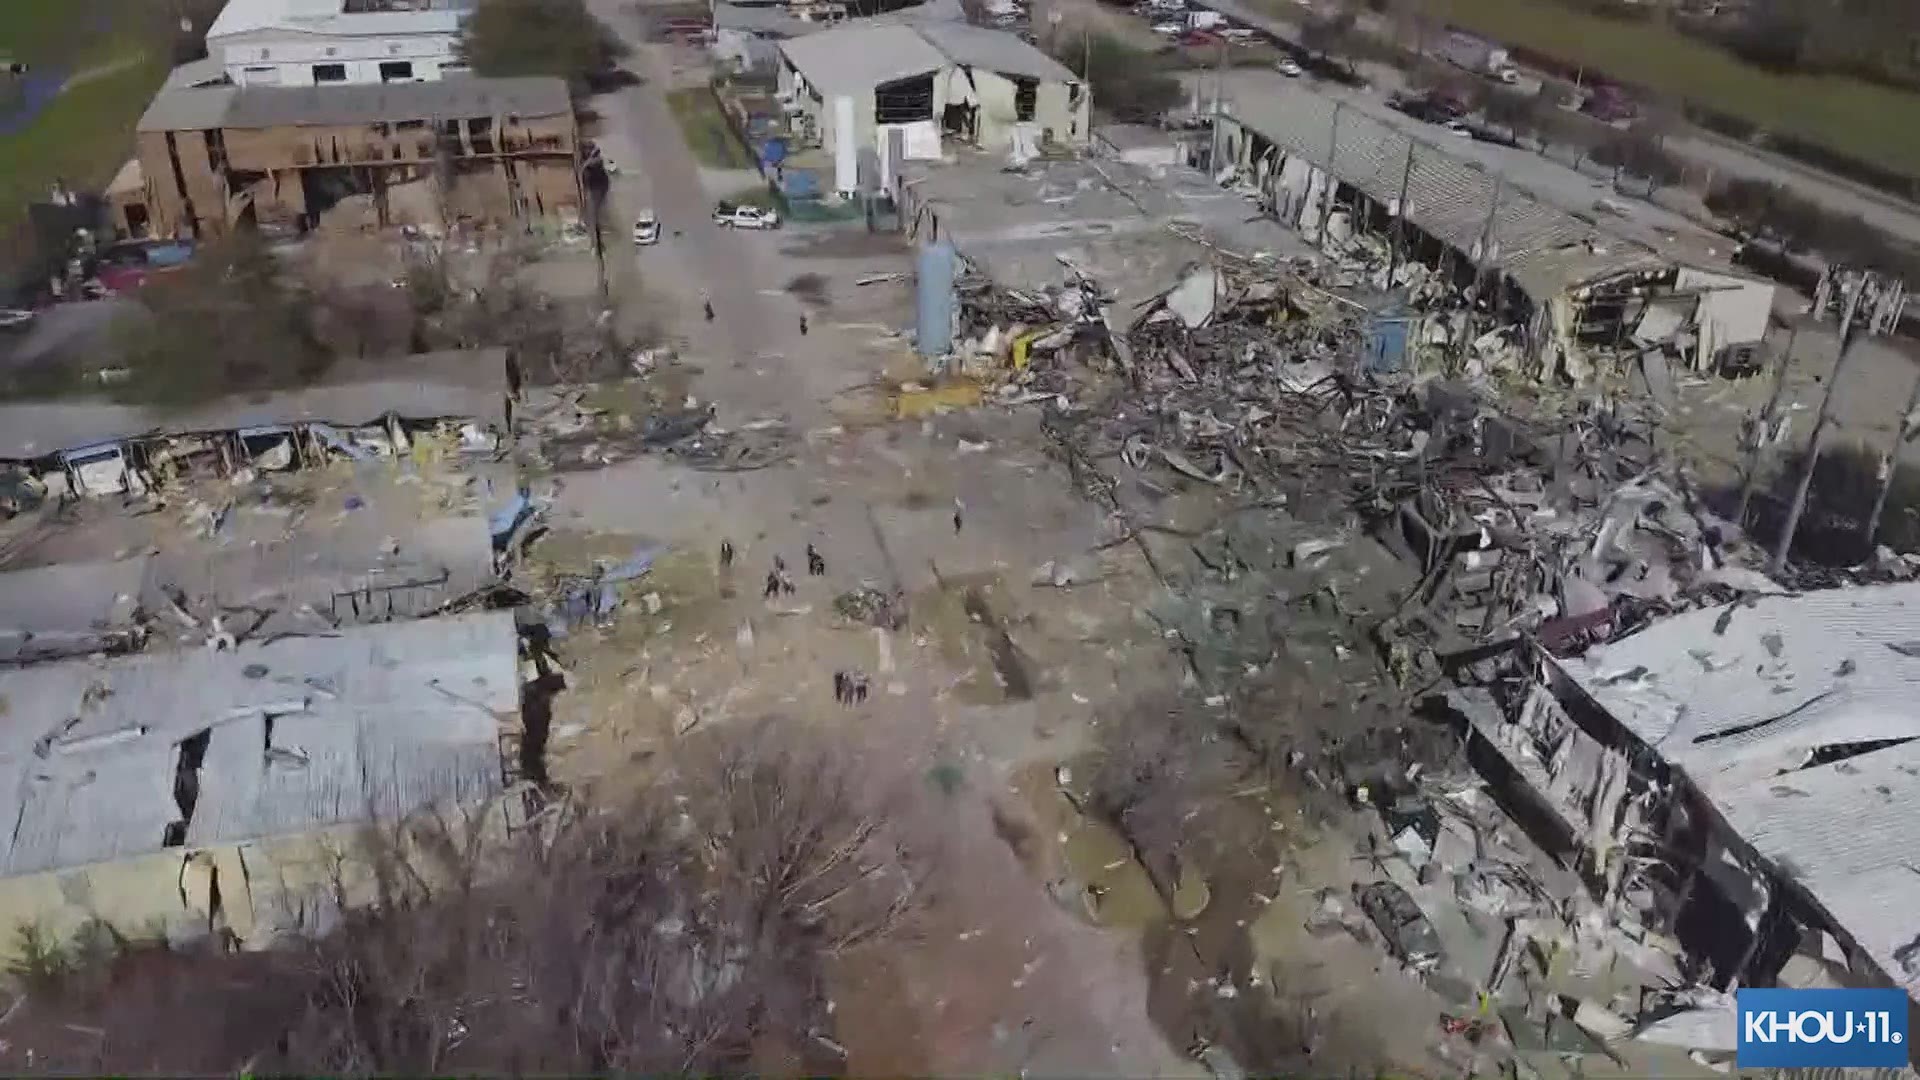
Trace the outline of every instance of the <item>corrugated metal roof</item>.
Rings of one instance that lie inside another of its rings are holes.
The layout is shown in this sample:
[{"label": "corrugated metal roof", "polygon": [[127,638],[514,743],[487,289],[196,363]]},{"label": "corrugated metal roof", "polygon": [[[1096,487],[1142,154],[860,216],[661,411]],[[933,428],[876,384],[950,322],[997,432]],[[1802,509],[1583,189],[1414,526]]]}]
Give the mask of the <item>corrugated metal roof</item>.
[{"label": "corrugated metal roof", "polygon": [[949,65],[946,57],[908,25],[844,25],[834,29],[783,42],[779,48],[788,61],[823,96],[849,96],[869,93],[878,86],[935,72]]},{"label": "corrugated metal roof", "polygon": [[1854,744],[1920,738],[1920,711],[1913,706],[1920,683],[1920,584],[1900,584],[1761,598],[1749,604],[1684,613],[1562,665],[1593,699],[1692,780],[1755,849],[1808,891],[1886,971],[1920,996],[1920,959],[1909,946],[1920,934],[1920,877],[1909,867],[1920,844],[1920,742],[1875,749],[1823,765],[1806,767],[1817,750]]},{"label": "corrugated metal roof", "polygon": [[916,25],[917,32],[955,64],[986,69],[1008,75],[1060,82],[1078,82],[1079,78],[1057,61],[1014,34],[961,23],[924,22]]},{"label": "corrugated metal roof", "polygon": [[539,117],[568,114],[572,106],[565,81],[551,77],[486,78],[463,77],[415,83],[358,83],[320,87],[244,87],[232,99],[222,126],[238,128],[348,124],[376,121],[433,120],[501,116]]},{"label": "corrugated metal roof", "polygon": [[0,809],[17,823],[10,834],[0,832],[0,874],[13,875],[93,863],[160,850],[169,824],[181,817],[173,795],[180,742],[209,731],[208,751],[199,771],[199,797],[187,830],[188,845],[229,843],[380,817],[393,818],[437,803],[483,799],[503,788],[498,731],[518,720],[517,637],[511,613],[491,612],[356,628],[328,637],[302,638],[228,651],[141,655],[100,662],[72,661],[1,672]]},{"label": "corrugated metal roof", "polygon": [[315,422],[354,426],[374,422],[391,413],[410,419],[463,418],[502,428],[507,390],[504,352],[496,348],[433,353],[388,360],[383,367],[389,378],[353,378],[378,369],[348,364],[336,370],[329,384],[249,398],[232,397],[180,412],[163,412],[142,407],[101,402],[28,402],[0,405],[0,460],[32,460],[63,450],[145,435],[230,431],[252,426]]},{"label": "corrugated metal roof", "polygon": [[1491,258],[1528,294],[1541,301],[1580,285],[1622,273],[1668,265],[1668,261],[1648,247],[1544,201],[1466,159],[1454,156],[1354,107],[1341,107],[1332,98],[1300,89],[1230,103],[1227,114],[1233,121],[1323,168],[1383,205],[1399,199],[1402,177],[1406,178],[1408,221],[1460,251],[1477,258],[1485,242]]}]

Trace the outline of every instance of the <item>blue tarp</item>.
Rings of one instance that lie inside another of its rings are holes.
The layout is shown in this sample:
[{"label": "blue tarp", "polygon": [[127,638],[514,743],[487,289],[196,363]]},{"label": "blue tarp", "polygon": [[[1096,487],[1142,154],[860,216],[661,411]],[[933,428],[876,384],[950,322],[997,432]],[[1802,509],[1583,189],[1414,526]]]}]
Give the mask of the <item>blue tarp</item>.
[{"label": "blue tarp", "polygon": [[526,492],[517,492],[509,504],[489,513],[489,531],[496,548],[500,547],[516,527],[527,517],[532,515],[534,508]]}]

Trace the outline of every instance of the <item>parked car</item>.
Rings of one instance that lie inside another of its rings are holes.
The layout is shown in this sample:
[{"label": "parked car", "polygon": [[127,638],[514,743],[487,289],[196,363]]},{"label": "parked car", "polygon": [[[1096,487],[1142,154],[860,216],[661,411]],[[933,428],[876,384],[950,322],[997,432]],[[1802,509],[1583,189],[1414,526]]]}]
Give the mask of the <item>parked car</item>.
[{"label": "parked car", "polygon": [[636,221],[633,228],[633,242],[639,246],[654,245],[660,240],[661,226],[656,214],[651,210],[644,210]]},{"label": "parked car", "polygon": [[1467,124],[1460,120],[1445,120],[1440,126],[1449,134],[1469,138],[1475,138],[1475,133]]},{"label": "parked car", "polygon": [[1217,31],[1223,38],[1236,45],[1253,43],[1258,37],[1257,31],[1246,27],[1230,26]]},{"label": "parked car", "polygon": [[772,209],[749,205],[737,205],[721,202],[716,207],[713,214],[713,224],[723,227],[750,229],[774,229],[780,226],[779,214]]},{"label": "parked car", "polygon": [[1417,967],[1428,966],[1438,962],[1442,950],[1438,932],[1405,889],[1391,881],[1384,880],[1354,887],[1354,895],[1361,908],[1385,940],[1389,952],[1398,960]]},{"label": "parked car", "polygon": [[1177,38],[1188,32],[1185,22],[1169,21],[1154,23],[1151,28],[1154,33],[1173,38]]},{"label": "parked car", "polygon": [[1190,29],[1179,37],[1179,42],[1185,46],[1197,48],[1209,48],[1216,47],[1222,44],[1224,39],[1210,31],[1202,29]]},{"label": "parked car", "polygon": [[1274,64],[1275,71],[1288,78],[1299,78],[1303,73],[1303,69],[1299,63],[1290,58],[1283,58]]}]

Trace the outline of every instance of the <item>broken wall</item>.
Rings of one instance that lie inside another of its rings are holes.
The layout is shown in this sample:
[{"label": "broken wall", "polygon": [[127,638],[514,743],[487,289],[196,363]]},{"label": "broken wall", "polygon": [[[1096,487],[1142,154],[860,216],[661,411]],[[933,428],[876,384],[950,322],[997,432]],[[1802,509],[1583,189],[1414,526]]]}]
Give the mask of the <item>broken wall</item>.
[{"label": "broken wall", "polygon": [[[324,934],[338,922],[342,900],[350,908],[366,907],[380,898],[380,871],[394,847],[364,824],[347,826],[205,848],[171,848],[139,857],[0,879],[0,961],[18,961],[21,941],[14,929],[31,925],[48,943],[70,943],[88,924],[101,923],[132,940],[162,940],[183,944],[225,930],[245,948],[270,948],[283,936]],[[450,882],[458,869],[432,857],[431,832],[409,833],[399,848],[412,870],[430,885]],[[477,830],[488,847],[506,840],[511,806],[504,800],[462,813],[449,810],[446,819]]]},{"label": "broken wall", "polygon": [[224,177],[215,169],[204,132],[184,131],[176,132],[139,132],[135,147],[144,177],[146,200],[154,236],[162,238],[191,237],[200,232],[216,232],[224,227],[226,184]]}]

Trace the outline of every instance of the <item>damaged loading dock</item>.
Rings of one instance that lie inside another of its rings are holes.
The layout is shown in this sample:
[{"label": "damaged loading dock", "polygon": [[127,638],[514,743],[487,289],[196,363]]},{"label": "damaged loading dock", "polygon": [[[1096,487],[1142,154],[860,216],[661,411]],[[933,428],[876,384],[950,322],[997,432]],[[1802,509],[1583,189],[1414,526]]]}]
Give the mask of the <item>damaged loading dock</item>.
[{"label": "damaged loading dock", "polygon": [[1470,729],[1477,759],[1507,799],[1521,803],[1624,926],[1678,938],[1703,980],[1715,985],[1900,986],[1912,997],[1920,990],[1920,925],[1914,924],[1913,805],[1920,762],[1910,689],[1920,672],[1920,584],[1855,586],[1801,595],[1776,595],[1676,615],[1578,658],[1556,658],[1532,642],[1522,646],[1516,677],[1494,687],[1456,690],[1448,698]]},{"label": "damaged loading dock", "polygon": [[1486,369],[1515,368],[1534,377],[1559,377],[1583,384],[1620,360],[1669,351],[1692,370],[1715,370],[1732,350],[1752,347],[1764,337],[1775,291],[1771,284],[1731,272],[1730,241],[1689,228],[1666,229],[1633,221],[1630,213],[1609,212],[1605,220],[1550,203],[1483,165],[1431,145],[1356,107],[1309,91],[1291,89],[1269,97],[1223,103],[1213,141],[1216,177],[1243,183],[1268,211],[1331,254],[1354,254],[1367,264],[1367,277],[1380,289],[1428,285],[1419,266],[1437,270],[1430,300],[1455,293],[1478,304],[1477,319],[1446,318],[1423,338],[1459,356],[1471,345]]},{"label": "damaged loading dock", "polygon": [[73,439],[97,440],[131,466],[125,499],[72,499],[21,514],[0,538],[0,790],[15,823],[0,839],[0,930],[29,925],[61,945],[92,923],[130,937],[218,937],[247,947],[269,945],[279,934],[323,931],[339,909],[375,899],[367,839],[413,844],[416,814],[491,833],[513,824],[525,803],[501,798],[525,778],[520,639],[513,614],[487,602],[498,584],[489,511],[514,493],[510,468],[495,460],[510,409],[504,356],[493,349],[385,362],[385,379],[354,380],[169,415],[109,404],[64,403],[14,409],[8,451],[66,477],[66,454],[42,451]]},{"label": "damaged loading dock", "polygon": [[40,403],[0,406],[0,466],[31,477],[44,496],[101,496],[149,490],[176,474],[226,476],[246,467],[278,472],[337,454],[357,461],[407,452],[411,433],[448,424],[457,428],[465,448],[491,453],[510,424],[508,360],[502,350],[461,350],[415,356],[383,364],[340,364],[322,385],[249,399],[225,399],[182,412],[165,413],[141,407],[99,402]]}]

